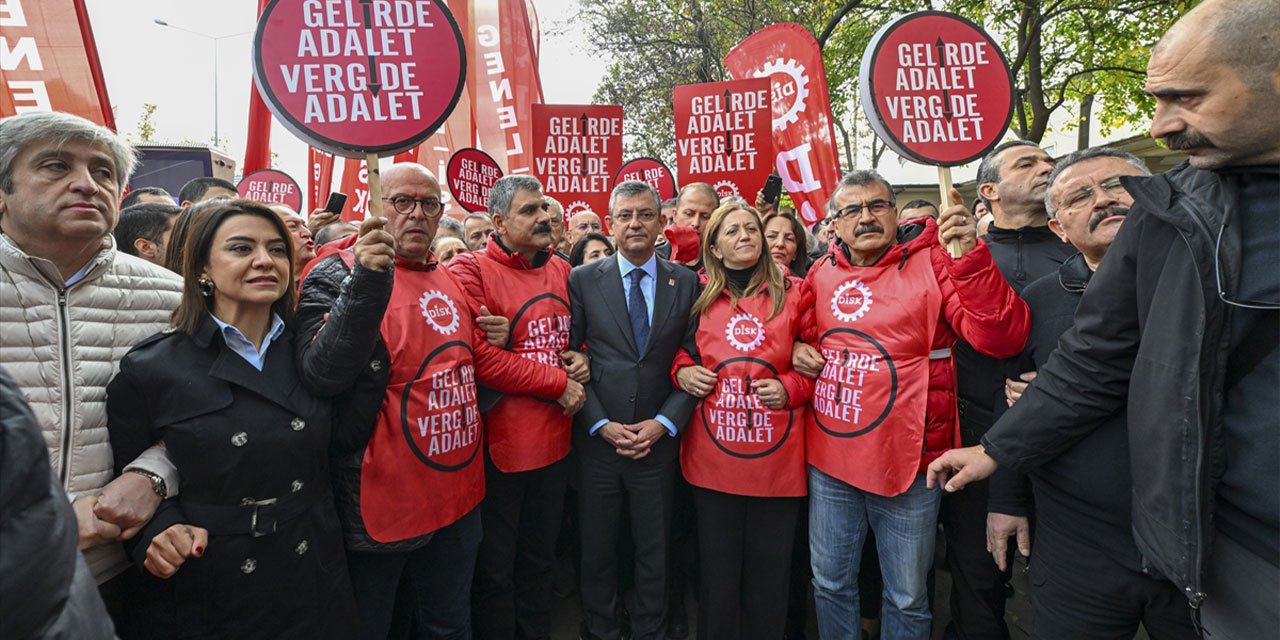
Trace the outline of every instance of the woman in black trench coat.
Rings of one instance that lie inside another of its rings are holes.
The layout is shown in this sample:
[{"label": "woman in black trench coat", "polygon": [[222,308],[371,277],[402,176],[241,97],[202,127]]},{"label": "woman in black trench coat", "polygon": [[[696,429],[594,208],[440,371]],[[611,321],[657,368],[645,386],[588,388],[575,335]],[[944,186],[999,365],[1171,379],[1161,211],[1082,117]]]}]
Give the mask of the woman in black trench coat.
[{"label": "woman in black trench coat", "polygon": [[287,229],[272,211],[249,201],[233,200],[200,212],[185,237],[183,299],[173,318],[174,328],[143,341],[124,357],[119,374],[108,387],[108,422],[115,460],[128,461],[157,440],[163,440],[181,478],[180,495],[164,500],[154,517],[126,547],[149,579],[140,599],[150,638],[348,638],[358,636],[358,626],[329,479],[327,454],[331,417],[329,404],[303,390],[295,369],[295,337],[289,327],[294,303],[292,244]]}]

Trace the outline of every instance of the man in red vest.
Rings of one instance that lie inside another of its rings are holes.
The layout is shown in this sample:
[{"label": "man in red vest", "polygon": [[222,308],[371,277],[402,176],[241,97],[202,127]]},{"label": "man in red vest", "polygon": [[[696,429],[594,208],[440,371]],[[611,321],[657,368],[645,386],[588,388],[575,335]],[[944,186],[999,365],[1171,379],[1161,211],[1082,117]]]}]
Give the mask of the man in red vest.
[{"label": "man in red vest", "polygon": [[[487,438],[485,469],[487,492],[481,509],[483,534],[477,560],[473,597],[474,622],[477,638],[507,640],[550,637],[551,581],[555,547],[566,491],[572,418],[558,406],[526,395],[498,397],[491,407],[482,406]],[[584,384],[589,378],[585,355],[567,351],[570,323],[567,283],[570,265],[554,253],[553,220],[559,213],[544,196],[538,179],[525,175],[512,175],[500,179],[490,188],[488,204],[496,231],[484,250],[459,254],[448,266],[477,306],[510,320],[510,335],[504,348],[530,360],[559,367],[564,357],[577,359],[571,377]]]},{"label": "man in red vest", "polygon": [[384,219],[366,219],[353,249],[325,258],[305,277],[298,311],[299,335],[312,337],[299,354],[304,381],[316,394],[338,396],[332,446],[335,493],[348,553],[348,563],[366,638],[387,638],[398,585],[407,578],[419,636],[437,638],[470,638],[470,587],[482,528],[477,507],[484,494],[484,473],[479,454],[484,441],[475,385],[483,384],[504,393],[535,396],[555,401],[568,413],[576,412],[584,398],[583,388],[555,364],[545,364],[489,345],[472,312],[474,306],[455,277],[439,265],[429,250],[443,209],[438,181],[419,164],[395,164],[382,173]]},{"label": "man in red vest", "polygon": [[[931,623],[926,580],[933,557],[940,491],[926,488],[923,469],[956,442],[955,379],[951,348],[961,336],[981,352],[1004,358],[1020,352],[1030,327],[1027,307],[1004,281],[984,243],[976,239],[975,221],[953,190],[953,205],[936,221],[928,217],[899,225],[893,190],[887,181],[873,171],[855,171],[845,176],[832,196],[835,241],[807,276],[816,300],[794,354],[796,369],[817,378],[806,433],[810,499],[810,542],[819,632],[823,638],[855,639],[859,614],[857,570],[868,526],[873,530],[885,584],[882,632],[885,638],[927,640]],[[953,259],[944,247],[955,240],[961,255]]]}]

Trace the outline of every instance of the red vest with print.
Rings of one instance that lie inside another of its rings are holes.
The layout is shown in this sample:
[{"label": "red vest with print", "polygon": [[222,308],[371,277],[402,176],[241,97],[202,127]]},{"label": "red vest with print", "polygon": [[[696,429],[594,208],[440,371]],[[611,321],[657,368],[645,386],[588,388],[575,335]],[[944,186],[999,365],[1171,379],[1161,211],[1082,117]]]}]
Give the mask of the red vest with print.
[{"label": "red vest with print", "polygon": [[827,363],[816,381],[807,428],[808,462],[818,469],[853,486],[877,495],[894,496],[904,492],[915,479],[923,450],[929,374],[929,357],[943,299],[930,258],[930,247],[917,244],[903,261],[902,246],[896,245],[873,266],[850,266],[839,249],[822,261],[808,277],[814,292],[819,346]]},{"label": "red vest with print", "polygon": [[[422,535],[451,524],[476,507],[484,495],[484,476],[479,454],[482,443],[482,425],[476,401],[475,371],[472,356],[473,322],[463,288],[443,266],[428,267],[397,258],[391,298],[381,325],[381,336],[389,352],[391,363],[390,378],[374,432],[364,452],[361,474],[361,515],[369,535],[378,542],[392,542]],[[350,267],[353,257],[348,250],[341,254]]]},{"label": "red vest with print", "polygon": [[[477,262],[483,278],[486,305],[490,313],[509,318],[511,334],[507,349],[524,357],[554,367],[561,367],[560,353],[568,346],[570,322],[567,286],[569,264],[555,257],[538,269],[511,269],[479,254]],[[542,468],[567,457],[570,446],[572,420],[556,402],[528,396],[504,396],[495,406],[483,414],[490,457],[500,471],[512,473]]]},{"label": "red vest with print", "polygon": [[772,309],[772,300],[766,293],[739,300],[735,309],[731,308],[728,294],[719,297],[700,318],[695,341],[704,367],[717,373],[717,386],[699,402],[683,435],[680,462],[685,478],[693,485],[730,494],[765,497],[803,496],[807,494],[804,437],[805,408],[775,410],[765,407],[751,387],[752,381],[773,378],[791,369],[791,356],[801,313],[798,297],[791,295],[796,287],[788,287],[787,304],[779,315],[766,321]]}]

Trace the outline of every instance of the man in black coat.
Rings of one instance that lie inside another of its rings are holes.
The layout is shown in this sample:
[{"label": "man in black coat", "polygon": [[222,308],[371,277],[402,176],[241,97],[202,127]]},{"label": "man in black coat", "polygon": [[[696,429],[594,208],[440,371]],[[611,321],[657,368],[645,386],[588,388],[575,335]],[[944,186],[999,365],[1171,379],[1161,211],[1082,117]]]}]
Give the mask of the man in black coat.
[{"label": "man in black coat", "polygon": [[[1095,430],[1056,458],[1030,474],[1036,508],[1034,560],[1031,564],[1032,636],[1047,639],[1102,638],[1132,639],[1140,623],[1156,639],[1193,639],[1198,637],[1178,589],[1170,582],[1143,574],[1140,556],[1131,536],[1129,460],[1124,411],[1099,420]],[[1011,373],[1024,373],[1023,379],[1034,379],[1035,370],[1044,366],[1062,334],[1071,327],[1079,300],[1134,201],[1120,183],[1120,176],[1147,176],[1150,172],[1138,158],[1117,149],[1100,147],[1075,152],[1060,160],[1049,177],[1045,201],[1053,231],[1080,251],[1057,270],[1028,285],[1022,292],[1033,316],[1028,344]],[[997,563],[1005,562],[1006,539],[992,531],[991,550]],[[1011,405],[1017,401],[1026,385],[1011,382],[1005,391]],[[992,485],[990,501],[1019,500],[1001,495],[1002,485]],[[1030,540],[1019,541],[1030,550]]]},{"label": "man in black coat", "polygon": [[585,638],[618,640],[621,630],[614,614],[618,600],[616,550],[622,505],[629,504],[636,562],[635,573],[636,602],[631,620],[635,640],[659,640],[666,634],[668,538],[679,443],[676,437],[692,412],[696,399],[671,385],[670,369],[677,349],[686,338],[692,305],[699,291],[694,272],[655,257],[654,242],[661,229],[660,199],[655,189],[639,181],[627,181],[615,187],[610,199],[610,226],[619,252],[613,257],[573,269],[568,283],[572,318],[570,348],[586,348],[591,360],[591,382],[585,385],[586,401],[574,424],[574,447],[579,457],[579,504],[582,533],[582,597]]},{"label": "man in black coat", "polygon": [[4,621],[6,638],[53,638],[105,640],[115,637],[113,627],[93,578],[79,550],[77,522],[72,507],[51,468],[42,430],[16,382],[0,367],[0,520],[4,525],[0,530],[0,620]]},{"label": "man in black coat", "polygon": [[[1074,251],[1050,230],[1044,203],[1045,185],[1054,161],[1040,146],[1025,140],[1011,140],[996,147],[980,164],[977,179],[979,196],[995,217],[984,239],[1005,280],[1019,294],[1027,284],[1057,270]],[[947,563],[952,577],[951,604],[952,619],[945,637],[966,640],[1008,640],[1009,634],[1004,617],[1008,571],[991,563],[987,550],[987,529],[994,528],[1008,534],[1029,535],[1028,512],[1008,505],[996,505],[990,515],[985,482],[964,493],[944,497],[940,515],[946,537]],[[994,421],[996,410],[1004,404],[1005,367],[999,360],[980,354],[963,340],[955,346],[958,407],[962,445],[974,446]],[[1025,487],[1025,479],[1004,471],[990,483],[1007,483]]]},{"label": "man in black coat", "polygon": [[1184,16],[1156,45],[1148,65],[1147,92],[1157,99],[1151,134],[1190,156],[1187,162],[1160,176],[1122,179],[1135,201],[1119,234],[1081,299],[1073,325],[1026,393],[974,448],[951,451],[929,467],[935,482],[956,471],[946,486],[952,491],[1002,465],[1028,471],[1047,463],[1094,431],[1102,419],[1127,408],[1134,540],[1148,572],[1168,578],[1182,591],[1213,639],[1272,637],[1280,626],[1280,610],[1275,605],[1280,584],[1280,414],[1280,233],[1276,207],[1280,188],[1280,54],[1274,27],[1280,20],[1280,6],[1272,0],[1208,0]]}]

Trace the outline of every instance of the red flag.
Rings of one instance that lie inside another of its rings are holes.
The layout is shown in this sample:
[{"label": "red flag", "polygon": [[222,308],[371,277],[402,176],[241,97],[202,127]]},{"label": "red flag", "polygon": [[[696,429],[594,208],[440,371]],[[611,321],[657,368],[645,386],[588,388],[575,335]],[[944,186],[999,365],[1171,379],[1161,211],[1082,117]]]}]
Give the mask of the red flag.
[{"label": "red flag", "polygon": [[368,216],[368,201],[369,197],[367,165],[365,161],[360,159],[346,158],[341,183],[341,192],[349,196],[341,216],[341,220],[358,224]]},{"label": "red flag", "polygon": [[332,181],[334,162],[334,155],[308,146],[308,192],[310,204],[309,211],[313,211],[324,206],[332,186]]},{"label": "red flag", "polygon": [[778,23],[761,29],[733,48],[723,59],[727,69],[737,79],[760,77],[771,77],[773,92],[773,134],[776,154],[774,162],[786,188],[806,223],[812,223],[823,217],[826,201],[840,180],[840,169],[821,50],[810,32],[794,23]]},{"label": "red flag", "polygon": [[[272,115],[261,98],[256,87],[250,78],[251,86],[249,93],[249,109],[245,156],[242,171],[246,175],[255,171],[271,167],[270,139]],[[270,0],[259,0],[258,7],[259,17]],[[219,144],[220,140],[214,143]]]},{"label": "red flag", "polygon": [[87,12],[82,0],[6,0],[0,7],[0,27],[4,28],[3,81],[0,85],[0,118],[32,111],[60,111],[77,115],[112,129],[115,125]]},{"label": "red flag", "polygon": [[469,57],[474,63],[471,70],[476,137],[476,145],[494,158],[506,174],[526,173],[532,169],[532,105],[543,102],[534,33],[536,29],[525,2],[501,2],[497,0],[473,0],[474,51],[469,51]]}]

